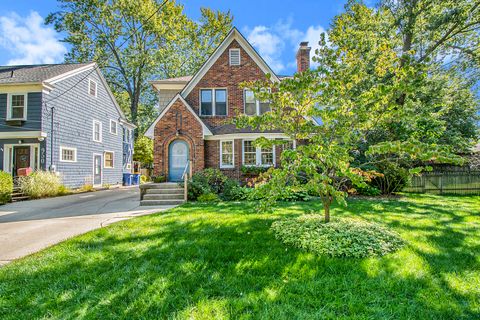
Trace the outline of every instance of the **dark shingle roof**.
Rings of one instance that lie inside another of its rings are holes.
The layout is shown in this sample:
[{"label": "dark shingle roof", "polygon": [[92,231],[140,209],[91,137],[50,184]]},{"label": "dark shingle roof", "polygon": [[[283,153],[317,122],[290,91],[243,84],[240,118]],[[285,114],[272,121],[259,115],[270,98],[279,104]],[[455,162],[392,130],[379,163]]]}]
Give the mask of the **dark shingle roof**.
[{"label": "dark shingle roof", "polygon": [[92,63],[82,63],[80,64],[58,64],[32,65],[10,66],[0,66],[0,84],[32,83],[38,83],[85,66]]},{"label": "dark shingle roof", "polygon": [[210,129],[214,135],[230,134],[243,133],[282,133],[282,131],[280,130],[276,130],[262,131],[257,129],[247,128],[238,128],[233,124],[226,124],[218,127],[210,128]]}]

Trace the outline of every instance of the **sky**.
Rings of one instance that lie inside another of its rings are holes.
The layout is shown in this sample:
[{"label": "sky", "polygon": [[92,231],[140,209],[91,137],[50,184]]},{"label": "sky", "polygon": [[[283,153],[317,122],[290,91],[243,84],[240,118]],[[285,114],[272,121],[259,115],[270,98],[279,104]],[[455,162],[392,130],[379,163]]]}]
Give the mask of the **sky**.
[{"label": "sky", "polygon": [[[342,12],[345,0],[298,0],[294,1],[274,0],[265,1],[261,0],[176,0],[183,5],[185,13],[192,19],[197,19],[200,15],[200,7],[209,7],[216,10],[225,11],[229,10],[234,17],[233,23],[247,38],[277,74],[284,75],[293,74],[296,68],[295,54],[301,41],[309,41],[313,53],[318,42],[320,34],[328,28],[334,16]],[[48,13],[60,10],[56,0],[0,0],[0,65],[34,64],[51,63],[61,63],[68,49],[68,45],[59,41],[65,36],[56,32],[51,25],[46,27],[43,22]]]}]

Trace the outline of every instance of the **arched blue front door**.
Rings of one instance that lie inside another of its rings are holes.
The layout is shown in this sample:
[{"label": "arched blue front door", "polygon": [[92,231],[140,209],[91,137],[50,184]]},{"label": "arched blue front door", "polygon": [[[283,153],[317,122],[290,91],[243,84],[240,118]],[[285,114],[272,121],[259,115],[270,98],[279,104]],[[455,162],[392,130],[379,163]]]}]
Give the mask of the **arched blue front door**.
[{"label": "arched blue front door", "polygon": [[181,140],[175,140],[169,144],[169,181],[182,181],[182,175],[188,162],[189,156],[189,149],[188,145],[185,141]]}]

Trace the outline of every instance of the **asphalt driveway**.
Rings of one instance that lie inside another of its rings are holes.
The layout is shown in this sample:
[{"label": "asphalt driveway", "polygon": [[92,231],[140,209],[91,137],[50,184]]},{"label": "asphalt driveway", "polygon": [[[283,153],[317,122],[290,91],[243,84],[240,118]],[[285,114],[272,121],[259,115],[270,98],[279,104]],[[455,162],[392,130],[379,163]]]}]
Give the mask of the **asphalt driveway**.
[{"label": "asphalt driveway", "polygon": [[139,188],[126,188],[124,189],[114,189],[47,199],[20,202],[0,206],[0,265],[7,263],[15,259],[22,257],[69,238],[107,225],[115,222],[168,209],[174,206],[144,207],[139,207]]}]

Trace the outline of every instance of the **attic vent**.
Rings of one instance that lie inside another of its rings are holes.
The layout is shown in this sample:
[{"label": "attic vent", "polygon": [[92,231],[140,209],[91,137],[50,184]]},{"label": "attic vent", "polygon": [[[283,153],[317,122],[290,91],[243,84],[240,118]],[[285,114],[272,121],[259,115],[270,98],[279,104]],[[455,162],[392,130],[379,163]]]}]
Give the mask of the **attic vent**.
[{"label": "attic vent", "polygon": [[230,49],[229,52],[229,57],[230,65],[233,66],[239,66],[240,64],[240,49]]}]

